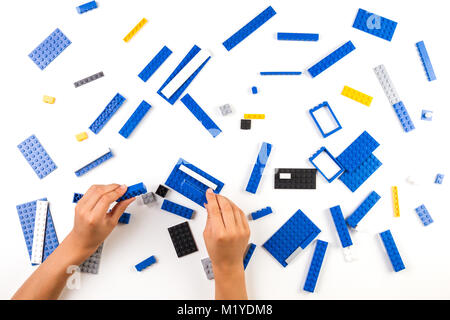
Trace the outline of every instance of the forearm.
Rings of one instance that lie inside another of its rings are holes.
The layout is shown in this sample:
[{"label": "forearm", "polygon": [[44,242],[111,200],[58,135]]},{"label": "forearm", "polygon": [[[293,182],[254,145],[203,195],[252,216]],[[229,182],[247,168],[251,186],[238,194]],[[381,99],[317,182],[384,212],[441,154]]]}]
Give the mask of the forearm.
[{"label": "forearm", "polygon": [[246,290],[245,275],[243,265],[241,266],[226,268],[213,267],[214,276],[215,280],[215,296],[216,300],[247,300],[248,298]]},{"label": "forearm", "polygon": [[57,299],[59,296],[65,285],[67,280],[71,274],[67,272],[67,268],[72,265],[80,265],[92,252],[81,249],[70,233],[59,246],[55,250],[34,272],[15,294],[11,299],[27,299],[25,300],[36,299],[40,300],[49,299]]}]

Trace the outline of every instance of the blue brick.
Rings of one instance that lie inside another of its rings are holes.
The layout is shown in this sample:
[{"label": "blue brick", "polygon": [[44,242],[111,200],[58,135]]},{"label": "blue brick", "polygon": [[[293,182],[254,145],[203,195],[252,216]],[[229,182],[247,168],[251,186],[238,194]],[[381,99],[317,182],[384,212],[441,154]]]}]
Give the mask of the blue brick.
[{"label": "blue brick", "polygon": [[122,105],[126,99],[120,94],[118,92],[116,95],[97,118],[91,125],[89,128],[93,133],[98,134],[100,131],[117,111]]},{"label": "blue brick", "polygon": [[[16,206],[17,211],[22,229],[30,259],[31,261],[32,252],[32,248],[34,232],[35,219],[36,211],[36,204],[38,200],[47,201],[47,198],[44,198],[22,204]],[[50,208],[48,208],[47,215],[46,229],[45,233],[44,242],[44,246],[43,261],[55,250],[59,243],[52,218]]]},{"label": "blue brick", "polygon": [[355,47],[351,41],[349,41],[333,52],[316,64],[310,68],[309,67],[308,71],[314,79],[314,77],[315,77],[330,67],[350,53],[355,50]]},{"label": "blue brick", "polygon": [[118,221],[118,223],[123,224],[129,224],[130,218],[131,218],[131,214],[129,213],[124,212],[121,216]]},{"label": "blue brick", "polygon": [[273,146],[269,143],[264,142],[261,147],[256,162],[254,166],[249,180],[245,191],[255,194],[257,190],[265,168],[267,162],[271,152],[272,147]]},{"label": "blue brick", "polygon": [[277,40],[296,41],[318,41],[319,39],[319,34],[313,33],[279,33],[281,32],[277,33]]},{"label": "blue brick", "polygon": [[[311,163],[327,181],[330,183],[336,179],[338,177],[344,172],[344,170],[341,165],[328,150],[324,147],[322,147],[314,154],[308,159]],[[325,152],[336,164],[340,169],[335,175],[329,178],[322,171],[314,162],[314,160],[323,152]]]},{"label": "blue brick", "polygon": [[[342,127],[334,113],[327,101],[326,101],[309,110],[309,112],[314,122],[318,128],[323,137],[325,138],[342,129]],[[327,109],[330,113],[333,119],[336,124],[336,128],[328,132],[324,132],[322,128],[313,113],[322,108],[327,108]]]},{"label": "blue brick", "polygon": [[322,231],[299,209],[272,237],[265,242],[263,246],[283,267],[287,266],[286,260],[299,248],[305,249],[317,236]]},{"label": "blue brick", "polygon": [[110,159],[114,156],[111,150],[110,151],[96,160],[88,164],[75,172],[75,174],[78,178],[79,177],[83,175],[101,164]]},{"label": "blue brick", "polygon": [[408,132],[415,129],[415,127],[402,101],[399,102],[393,105],[393,107],[405,132]]},{"label": "blue brick", "polygon": [[259,28],[264,24],[271,18],[276,14],[275,10],[270,6],[267,8],[247,24],[229,38],[222,43],[228,52],[245,39]]},{"label": "blue brick", "polygon": [[168,200],[164,200],[163,205],[162,203],[161,209],[172,213],[185,218],[187,219],[191,219],[194,212],[194,210],[178,204]]},{"label": "blue brick", "polygon": [[97,8],[98,7],[96,1],[92,1],[90,2],[89,2],[79,6],[76,8],[78,13],[81,14],[85,13],[86,12]]},{"label": "blue brick", "polygon": [[369,179],[372,175],[382,164],[372,153],[360,166],[353,171],[346,171],[338,178],[354,193],[363,183]]},{"label": "blue brick", "polygon": [[26,160],[35,172],[40,179],[45,177],[56,169],[57,167],[35,135],[33,135],[28,138],[18,145],[18,148]]},{"label": "blue brick", "polygon": [[181,97],[181,101],[188,109],[197,119],[214,138],[222,132],[221,130],[214,122],[197,103],[189,94],[186,94],[182,99]]},{"label": "blue brick", "polygon": [[430,81],[436,80],[436,76],[430,59],[425,45],[423,41],[421,41],[415,44],[417,48],[423,65],[429,82]]},{"label": "blue brick", "polygon": [[302,73],[303,72],[295,71],[272,71],[270,72],[260,72],[260,75],[263,76],[288,76],[301,75]]},{"label": "blue brick", "polygon": [[437,184],[441,184],[443,183],[444,175],[445,174],[437,174],[436,178],[435,179],[435,183]]},{"label": "blue brick", "polygon": [[170,49],[165,46],[158,52],[158,53],[148,64],[139,74],[138,76],[142,81],[147,82],[148,80],[158,69],[167,59],[172,53]]},{"label": "blue brick", "polygon": [[193,47],[183,59],[168,78],[157,92],[161,97],[172,105],[174,104],[187,88],[210,59],[210,57],[203,62],[200,66],[186,81],[171,97],[165,97],[162,93],[162,91],[173,78],[193,59],[201,50],[198,46],[194,45]]},{"label": "blue brick", "polygon": [[378,147],[379,143],[365,130],[354,142],[337,157],[337,159],[344,169],[348,171],[352,172],[360,166]]},{"label": "blue brick", "polygon": [[251,243],[250,243],[246,253],[244,257],[243,263],[244,265],[244,270],[245,270],[255,250],[256,246],[255,244]]},{"label": "blue brick", "polygon": [[313,256],[308,273],[304,286],[303,290],[313,293],[314,292],[319,275],[325,255],[328,246],[328,242],[320,240],[317,240],[315,250]]},{"label": "blue brick", "polygon": [[152,256],[148,258],[141,262],[135,266],[136,270],[140,272],[155,263],[156,263],[156,259],[155,256]]},{"label": "blue brick", "polygon": [[195,166],[180,158],[172,171],[169,176],[165,183],[167,186],[180,193],[194,202],[203,207],[206,202],[206,198],[205,194],[208,186],[197,180],[179,169],[181,165],[183,165],[191,170],[215,184],[218,187],[212,191],[219,194],[225,184]]},{"label": "blue brick", "polygon": [[84,194],[78,193],[74,193],[73,199],[73,203],[78,203],[80,199],[84,196]]},{"label": "blue brick", "polygon": [[358,224],[367,214],[377,202],[378,202],[381,197],[374,191],[369,194],[369,195],[361,204],[346,220],[347,224],[353,228],[355,228]]},{"label": "blue brick", "polygon": [[[353,25],[353,27],[359,30],[370,34],[385,40],[391,41],[397,26],[397,22],[388,19],[374,14],[362,9],[359,9]],[[376,24],[379,23],[379,25]]]},{"label": "blue brick", "polygon": [[387,252],[392,265],[396,273],[397,272],[398,272],[406,268],[405,267],[405,266],[400,255],[397,247],[390,230],[387,230],[381,233],[380,232],[380,236]]},{"label": "blue brick", "polygon": [[252,220],[256,220],[261,218],[267,215],[272,213],[273,212],[270,206],[267,207],[262,209],[251,213]]},{"label": "blue brick", "polygon": [[415,209],[415,210],[422,222],[424,226],[428,226],[430,224],[434,222],[427,209],[425,206],[426,205],[422,205]]},{"label": "blue brick", "polygon": [[140,105],[139,105],[135,111],[124,125],[119,132],[119,134],[123,136],[124,138],[128,138],[129,136],[134,130],[149,110],[150,110],[151,106],[150,104],[143,100]]},{"label": "blue brick", "polygon": [[141,183],[136,184],[128,187],[126,192],[123,196],[116,200],[118,202],[120,202],[137,196],[142,194],[147,193],[147,189],[145,185],[141,182]]},{"label": "blue brick", "polygon": [[58,28],[53,32],[40,44],[28,55],[35,64],[42,70],[44,69],[60,54],[72,43]]},{"label": "blue brick", "polygon": [[253,94],[257,94],[258,92],[258,91],[257,87],[253,86],[251,89]]},{"label": "blue brick", "polygon": [[341,242],[342,247],[345,248],[350,246],[353,245],[348,228],[346,223],[341,209],[340,206],[336,206],[331,208],[330,207],[330,211],[338,234]]}]

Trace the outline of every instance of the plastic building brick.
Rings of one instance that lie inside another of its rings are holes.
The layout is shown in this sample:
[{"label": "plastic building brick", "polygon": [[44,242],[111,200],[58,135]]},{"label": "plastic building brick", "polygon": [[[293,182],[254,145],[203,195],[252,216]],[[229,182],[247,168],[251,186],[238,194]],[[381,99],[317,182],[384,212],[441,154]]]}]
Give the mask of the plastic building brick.
[{"label": "plastic building brick", "polygon": [[322,231],[300,210],[298,210],[271,238],[264,243],[263,247],[285,268],[288,264],[286,260],[299,248],[305,249],[317,236]]},{"label": "plastic building brick", "polygon": [[103,72],[99,72],[90,76],[75,82],[74,84],[75,88],[77,88],[81,86],[96,80],[100,78],[104,77],[104,73]]},{"label": "plastic building brick", "polygon": [[198,46],[194,45],[192,48],[179,64],[157,92],[161,97],[172,105],[174,104],[187,88],[210,59],[210,58],[206,59],[200,66],[178,89],[171,97],[166,97],[162,92],[163,89],[183,70],[195,57],[201,50]]},{"label": "plastic building brick", "polygon": [[264,169],[266,165],[272,149],[272,145],[269,143],[263,142],[254,166],[249,180],[246,189],[247,192],[255,194],[258,188],[261,179],[263,174]]},{"label": "plastic building brick", "polygon": [[275,10],[270,6],[267,8],[257,16],[238,31],[224,42],[222,43],[228,52],[245,39],[259,28],[264,24],[271,18],[276,14]]},{"label": "plastic building brick", "polygon": [[192,253],[198,251],[197,247],[190,228],[188,222],[185,222],[168,228],[169,234],[173,243],[176,253],[179,258]]},{"label": "plastic building brick", "polygon": [[316,240],[316,245],[313,256],[308,273],[304,286],[303,290],[309,292],[313,293],[315,289],[322,265],[328,245],[328,242],[320,240]]},{"label": "plastic building brick", "polygon": [[164,46],[157,54],[147,65],[139,74],[138,76],[142,81],[147,82],[148,80],[159,68],[167,59],[172,53],[172,52],[168,47]]},{"label": "plastic building brick", "polygon": [[247,250],[245,255],[244,258],[243,262],[244,266],[244,270],[245,270],[256,248],[256,245],[252,243],[250,243]]},{"label": "plastic building brick", "polygon": [[265,114],[244,114],[244,119],[265,119]]},{"label": "plastic building brick", "polygon": [[436,78],[435,73],[432,65],[425,45],[423,41],[421,41],[415,44],[417,48],[423,65],[428,79],[428,81],[432,81],[437,79]]},{"label": "plastic building brick", "polygon": [[341,209],[339,205],[334,207],[330,208],[330,210],[339,238],[341,242],[342,247],[345,248],[350,246],[353,245],[348,228],[347,226]]},{"label": "plastic building brick", "polygon": [[97,118],[91,125],[89,128],[93,133],[98,134],[100,131],[117,111],[122,105],[126,99],[119,93],[116,94],[116,95]]},{"label": "plastic building brick", "polygon": [[272,213],[273,212],[271,207],[268,206],[268,207],[262,209],[254,212],[250,215],[252,219],[252,220],[256,220],[261,218],[267,215]]},{"label": "plastic building brick", "polygon": [[353,228],[356,228],[359,223],[367,214],[378,201],[381,197],[374,191],[369,194],[369,195],[361,204],[346,220],[347,224]]},{"label": "plastic building brick", "polygon": [[401,101],[391,80],[384,65],[380,65],[376,67],[375,66],[374,71],[391,105],[393,105]]},{"label": "plastic building brick", "polygon": [[[309,112],[314,122],[320,131],[320,132],[324,138],[325,138],[338,131],[343,128],[342,127],[339,122],[330,106],[327,101],[326,101],[309,110]],[[314,115],[315,114],[313,113],[322,108],[327,108],[325,109],[329,111],[331,116],[332,116],[333,120],[336,125],[336,128],[328,132],[324,132],[317,119]]]},{"label": "plastic building brick", "polygon": [[78,13],[81,14],[85,13],[86,12],[97,8],[98,7],[96,1],[92,1],[90,2],[89,2],[79,6],[76,8]]},{"label": "plastic building brick", "polygon": [[251,89],[253,94],[257,94],[258,92],[258,91],[257,87],[253,86]]},{"label": "plastic building brick", "polygon": [[164,200],[163,205],[162,203],[161,209],[172,213],[185,218],[187,219],[191,219],[194,212],[195,211],[191,209],[173,202],[168,200]]},{"label": "plastic building brick", "polygon": [[118,223],[123,224],[129,224],[130,218],[131,218],[131,214],[129,213],[124,212],[121,216],[118,221]]},{"label": "plastic building brick", "polygon": [[88,136],[87,132],[82,132],[80,133],[75,136],[77,141],[81,142],[82,141],[86,140],[88,137]]},{"label": "plastic building brick", "polygon": [[232,112],[231,106],[229,104],[225,104],[225,105],[219,107],[220,110],[223,116],[226,116],[227,114],[231,114]]},{"label": "plastic building brick", "polygon": [[182,99],[181,97],[181,101],[188,109],[214,138],[222,132],[222,131],[214,122],[197,103],[189,94],[186,94]]},{"label": "plastic building brick", "polygon": [[56,169],[57,167],[35,135],[33,135],[28,138],[18,145],[18,148],[26,160],[38,176],[40,180],[45,177]]},{"label": "plastic building brick", "polygon": [[241,130],[250,130],[251,128],[251,120],[249,119],[241,119],[241,124],[240,126]]},{"label": "plastic building brick", "polygon": [[395,272],[398,272],[406,268],[405,267],[405,266],[400,255],[397,247],[390,230],[387,230],[379,234],[385,247],[386,251],[388,255]]},{"label": "plastic building brick", "polygon": [[101,156],[97,159],[89,163],[76,171],[75,170],[75,174],[78,178],[79,177],[83,175],[106,161],[110,159],[114,156],[111,150],[109,148],[109,152]]},{"label": "plastic building brick", "polygon": [[84,195],[85,194],[78,193],[74,193],[73,199],[73,203],[78,203],[78,202]]},{"label": "plastic building brick", "polygon": [[[27,249],[31,261],[32,253],[32,248],[34,233],[35,220],[37,200],[18,205],[16,207],[22,230],[24,236]],[[47,222],[45,232],[43,255],[42,261],[44,261],[56,248],[59,244],[51,214],[50,210],[48,207],[46,220]],[[42,201],[47,201],[47,198],[38,199]]]},{"label": "plastic building brick", "polygon": [[48,201],[42,201],[38,200],[36,203],[36,208],[34,230],[33,234],[32,253],[31,260],[32,264],[40,264],[42,261],[45,234],[47,213],[48,209]]},{"label": "plastic building brick", "polygon": [[288,169],[275,169],[274,186],[275,189],[316,189],[316,183],[317,169]]},{"label": "plastic building brick", "polygon": [[131,31],[127,34],[123,40],[126,42],[129,42],[140,29],[148,22],[146,18],[143,18]]},{"label": "plastic building brick", "polygon": [[350,53],[356,49],[352,42],[350,41],[349,41],[333,52],[316,64],[310,68],[309,67],[308,71],[313,78],[314,78],[330,67]]},{"label": "plastic building brick", "polygon": [[394,217],[400,217],[399,199],[398,196],[398,187],[396,186],[392,186],[391,191],[392,191],[393,209],[394,213]]},{"label": "plastic building brick", "polygon": [[430,121],[432,121],[433,117],[433,112],[428,110],[422,110],[421,116],[421,120]]},{"label": "plastic building brick", "polygon": [[212,267],[212,263],[209,257],[202,259],[201,262],[205,272],[207,279],[210,280],[214,279],[214,275]]},{"label": "plastic building brick", "polygon": [[294,41],[318,41],[319,39],[319,34],[313,33],[279,33],[281,32],[277,33],[277,40]]},{"label": "plastic building brick", "polygon": [[152,192],[147,192],[149,193],[142,194],[141,197],[143,204],[147,204],[146,205],[150,204],[154,202],[156,202],[156,197],[154,193]]},{"label": "plastic building brick", "polygon": [[344,169],[351,172],[358,168],[379,146],[379,143],[365,130],[354,142],[337,157],[337,159]]},{"label": "plastic building brick", "polygon": [[98,274],[98,271],[99,267],[104,243],[102,243],[93,254],[80,265],[80,271],[84,273]]},{"label": "plastic building brick", "polygon": [[415,210],[422,222],[424,226],[428,226],[430,224],[434,222],[425,206],[426,205],[422,205],[415,209]]},{"label": "plastic building brick", "polygon": [[303,72],[295,71],[271,71],[269,72],[260,72],[260,75],[263,76],[292,76],[301,75],[302,73]]},{"label": "plastic building brick", "polygon": [[359,30],[375,36],[388,41],[391,41],[395,31],[397,24],[398,23],[388,19],[374,14],[362,9],[359,9],[353,25],[353,27]]},{"label": "plastic building brick", "polygon": [[372,153],[358,168],[351,172],[346,170],[339,178],[353,193],[379,168],[382,164]]},{"label": "plastic building brick", "polygon": [[344,86],[343,91],[340,93],[344,96],[362,104],[369,107],[372,103],[373,97],[370,96],[347,86]]},{"label": "plastic building brick", "polygon": [[443,183],[444,175],[445,174],[437,174],[436,179],[435,177],[435,182],[433,183],[437,184],[441,184]]},{"label": "plastic building brick", "polygon": [[[336,179],[338,177],[344,172],[344,168],[342,166],[330,152],[324,147],[322,147],[314,154],[308,159],[311,163],[327,181],[330,183]],[[314,162],[314,160],[323,152],[325,152],[326,156],[327,154],[331,160],[336,163],[336,164],[340,169],[336,174],[331,177],[327,177],[324,173]]]},{"label": "plastic building brick", "polygon": [[58,28],[54,31],[40,44],[28,55],[35,64],[42,70],[44,69],[60,54],[72,43]]},{"label": "plastic building brick", "polygon": [[168,188],[162,185],[159,185],[155,193],[163,198],[165,198],[165,197],[167,194],[169,190]]},{"label": "plastic building brick", "polygon": [[116,200],[118,202],[119,202],[138,196],[142,194],[147,193],[147,189],[145,185],[141,182],[141,183],[136,184],[128,187],[126,192],[123,196]]},{"label": "plastic building brick", "polygon": [[43,98],[43,102],[50,104],[54,104],[55,102],[55,98],[50,96],[44,95]]},{"label": "plastic building brick", "polygon": [[394,109],[400,121],[405,132],[408,132],[415,129],[415,127],[402,101],[400,101],[400,102],[394,105],[393,106]]},{"label": "plastic building brick", "polygon": [[151,106],[150,104],[143,100],[140,105],[139,105],[135,111],[124,125],[119,132],[119,134],[123,136],[124,138],[128,138],[129,136],[134,130],[149,110],[150,110]]},{"label": "plastic building brick", "polygon": [[155,262],[156,264],[156,260],[155,256],[152,256],[139,263],[135,266],[136,270],[140,272],[145,269],[154,264]]}]

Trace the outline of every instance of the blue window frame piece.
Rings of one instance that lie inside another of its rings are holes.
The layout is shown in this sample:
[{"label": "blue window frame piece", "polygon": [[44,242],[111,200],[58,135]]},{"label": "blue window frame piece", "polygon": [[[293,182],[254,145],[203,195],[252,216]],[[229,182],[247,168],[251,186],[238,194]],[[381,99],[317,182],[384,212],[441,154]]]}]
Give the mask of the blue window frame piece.
[{"label": "blue window frame piece", "polygon": [[[330,152],[324,147],[321,147],[312,157],[308,158],[311,163],[327,181],[330,183],[340,176],[344,171],[344,169],[342,166]],[[327,177],[324,173],[314,162],[314,160],[323,152],[324,152],[339,166],[340,170],[334,175],[330,178]]]},{"label": "blue window frame piece", "polygon": [[[326,138],[332,134],[342,129],[342,127],[334,113],[327,101],[326,101],[309,110],[309,112],[319,130],[324,138]],[[322,108],[327,108],[327,109],[336,123],[337,127],[331,131],[326,133],[324,131],[320,125],[317,119],[314,115],[315,114],[313,113]]]}]

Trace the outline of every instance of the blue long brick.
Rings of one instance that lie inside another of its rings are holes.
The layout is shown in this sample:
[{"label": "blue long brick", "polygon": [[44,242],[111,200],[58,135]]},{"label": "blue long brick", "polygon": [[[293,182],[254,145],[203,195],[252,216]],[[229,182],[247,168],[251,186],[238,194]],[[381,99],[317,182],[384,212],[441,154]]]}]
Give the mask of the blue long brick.
[{"label": "blue long brick", "polygon": [[180,100],[188,109],[214,138],[222,132],[222,131],[206,113],[188,93]]},{"label": "blue long brick", "polygon": [[167,59],[172,53],[172,52],[168,47],[164,46],[157,54],[147,65],[139,74],[138,76],[142,81],[147,82],[148,80],[159,68]]},{"label": "blue long brick", "polygon": [[328,242],[320,240],[317,240],[316,246],[305,283],[303,290],[313,293],[314,292],[319,275],[323,262],[328,245]]},{"label": "blue long brick", "polygon": [[265,167],[271,152],[272,147],[273,146],[269,143],[264,142],[262,145],[257,158],[245,191],[255,194],[258,188]]},{"label": "blue long brick", "polygon": [[352,42],[350,40],[339,48],[310,68],[308,70],[312,77],[314,78],[333,65],[342,59],[350,53],[356,49]]},{"label": "blue long brick", "polygon": [[145,101],[142,101],[135,111],[124,125],[119,132],[119,134],[123,136],[124,138],[128,138],[129,136],[134,130],[140,122],[150,109],[151,107],[152,106]]},{"label": "blue long brick", "polygon": [[118,92],[97,118],[91,125],[89,128],[93,133],[98,134],[101,130],[117,111],[123,104],[124,103],[126,99],[119,93]]}]

